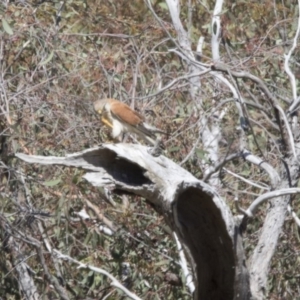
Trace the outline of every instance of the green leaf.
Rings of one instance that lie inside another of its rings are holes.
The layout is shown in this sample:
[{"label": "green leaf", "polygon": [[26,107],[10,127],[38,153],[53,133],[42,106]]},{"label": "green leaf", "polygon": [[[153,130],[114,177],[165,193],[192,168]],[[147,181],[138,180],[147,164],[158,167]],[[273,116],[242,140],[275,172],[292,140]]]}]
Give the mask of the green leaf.
[{"label": "green leaf", "polygon": [[159,3],[158,6],[159,6],[163,9],[168,10],[168,7],[166,3]]},{"label": "green leaf", "polygon": [[39,63],[40,66],[45,65],[53,58],[54,53],[52,50],[50,54],[47,58],[47,59]]},{"label": "green leaf", "polygon": [[44,182],[44,185],[50,187],[54,186],[61,182],[61,178],[57,179]]},{"label": "green leaf", "polygon": [[196,149],[196,153],[198,157],[199,158],[205,160],[207,163],[208,161],[207,156],[208,152],[202,149],[198,149],[200,148]]},{"label": "green leaf", "polygon": [[250,171],[250,169],[247,169],[243,170],[240,174],[240,175],[245,176],[249,176],[250,174],[251,169]]},{"label": "green leaf", "polygon": [[8,23],[3,17],[2,20],[2,25],[4,29],[6,32],[7,33],[10,35],[13,35],[13,31],[9,24]]},{"label": "green leaf", "polygon": [[84,244],[87,245],[88,245],[88,244],[90,241],[92,237],[92,232],[88,232],[88,233],[84,241]]},{"label": "green leaf", "polygon": [[168,260],[162,260],[160,261],[156,263],[155,262],[155,266],[158,266],[167,265],[171,262]]},{"label": "green leaf", "polygon": [[180,150],[181,148],[179,146],[175,146],[173,147],[169,149],[168,148],[168,152],[172,153],[170,152],[176,152]]}]

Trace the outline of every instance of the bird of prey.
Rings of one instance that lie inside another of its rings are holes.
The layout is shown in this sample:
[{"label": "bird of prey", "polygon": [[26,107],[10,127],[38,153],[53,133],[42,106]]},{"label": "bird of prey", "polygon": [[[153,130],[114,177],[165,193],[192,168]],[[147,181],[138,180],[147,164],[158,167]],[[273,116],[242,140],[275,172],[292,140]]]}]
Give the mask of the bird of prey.
[{"label": "bird of prey", "polygon": [[101,99],[94,102],[94,108],[96,112],[100,114],[101,120],[104,124],[112,129],[112,137],[115,139],[119,137],[123,133],[129,132],[130,133],[134,133],[144,140],[146,142],[156,146],[156,133],[160,133],[165,134],[164,132],[144,122],[144,118],[141,114],[133,110],[127,105],[115,99],[109,98],[107,99]]}]

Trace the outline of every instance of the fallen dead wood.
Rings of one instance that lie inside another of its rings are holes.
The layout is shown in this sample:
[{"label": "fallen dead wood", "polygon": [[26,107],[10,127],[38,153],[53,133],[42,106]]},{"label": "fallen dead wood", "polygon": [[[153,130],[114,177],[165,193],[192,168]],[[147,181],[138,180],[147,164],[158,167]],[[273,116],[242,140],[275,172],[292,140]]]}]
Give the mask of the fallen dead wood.
[{"label": "fallen dead wood", "polygon": [[208,185],[198,179],[169,159],[163,156],[155,157],[149,154],[147,148],[141,145],[121,144],[105,144],[101,146],[63,157],[48,157],[28,155],[19,153],[15,155],[26,162],[48,165],[61,165],[84,169],[88,172],[84,175],[85,179],[93,185],[115,190],[130,192],[143,197],[155,205],[164,216],[167,222],[179,237],[188,254],[193,271],[196,288],[193,299],[250,299],[249,284],[249,276],[246,268],[241,236],[229,209],[219,195]]}]

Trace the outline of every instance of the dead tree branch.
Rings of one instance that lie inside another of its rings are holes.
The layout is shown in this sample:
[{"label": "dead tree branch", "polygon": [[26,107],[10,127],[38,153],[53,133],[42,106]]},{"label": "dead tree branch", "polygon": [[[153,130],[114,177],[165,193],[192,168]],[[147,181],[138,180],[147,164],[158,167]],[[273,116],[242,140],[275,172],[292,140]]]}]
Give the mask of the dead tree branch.
[{"label": "dead tree branch", "polygon": [[187,252],[193,271],[196,288],[193,299],[250,299],[249,282],[249,276],[246,268],[241,236],[229,209],[219,195],[208,185],[197,179],[188,172],[164,156],[154,157],[149,154],[146,147],[140,145],[120,144],[106,144],[101,146],[63,157],[53,157],[31,156],[23,154],[16,154],[17,157],[29,163],[37,163],[47,165],[52,165],[56,164],[84,169],[88,171],[83,177],[93,185],[136,194],[146,198],[164,215],[166,221],[176,233]]}]

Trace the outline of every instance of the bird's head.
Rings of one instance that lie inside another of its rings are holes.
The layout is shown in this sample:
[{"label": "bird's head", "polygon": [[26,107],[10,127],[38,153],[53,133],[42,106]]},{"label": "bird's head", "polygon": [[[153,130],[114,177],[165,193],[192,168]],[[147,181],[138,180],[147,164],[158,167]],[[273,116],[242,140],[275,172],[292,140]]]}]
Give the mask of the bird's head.
[{"label": "bird's head", "polygon": [[96,101],[95,101],[93,105],[94,105],[94,107],[95,111],[101,115],[104,107],[106,105],[107,101],[107,99],[101,99]]}]

